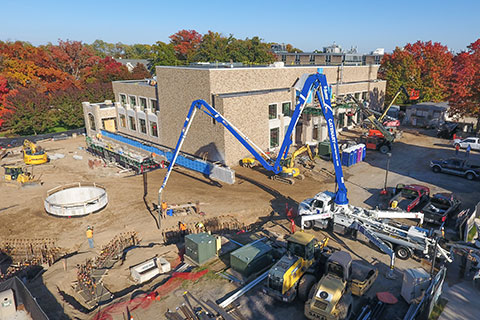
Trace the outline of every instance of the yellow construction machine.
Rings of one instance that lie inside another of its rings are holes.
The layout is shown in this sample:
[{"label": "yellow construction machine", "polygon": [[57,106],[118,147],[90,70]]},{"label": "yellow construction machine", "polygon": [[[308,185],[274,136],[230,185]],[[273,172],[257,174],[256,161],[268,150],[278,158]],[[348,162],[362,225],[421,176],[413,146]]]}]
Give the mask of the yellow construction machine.
[{"label": "yellow construction machine", "polygon": [[287,252],[269,271],[266,284],[263,289],[263,292],[278,300],[286,302],[291,302],[298,296],[302,301],[306,301],[309,293],[314,284],[318,281],[318,278],[322,273],[320,269],[324,263],[324,252],[329,239],[327,238],[320,242],[311,234],[300,231],[295,233],[287,238]]},{"label": "yellow construction machine", "polygon": [[46,152],[41,147],[37,147],[34,143],[26,139],[25,138],[23,145],[23,152],[24,160],[25,164],[30,165],[36,165],[45,163],[48,161],[48,157]]},{"label": "yellow construction machine", "polygon": [[17,182],[23,185],[40,183],[41,184],[40,180],[35,178],[32,167],[29,168],[16,165],[5,165],[4,168],[5,173],[4,178],[6,182]]},{"label": "yellow construction machine", "polygon": [[[269,176],[271,179],[275,180],[289,184],[294,184],[294,178],[301,180],[305,177],[300,173],[300,169],[295,167],[295,159],[304,152],[308,152],[311,163],[305,163],[304,166],[308,168],[312,168],[313,166],[314,156],[309,145],[305,145],[293,152],[290,156],[285,159],[281,160],[282,170],[279,174]],[[258,164],[254,158],[243,158],[240,162],[240,166],[252,168]]]}]

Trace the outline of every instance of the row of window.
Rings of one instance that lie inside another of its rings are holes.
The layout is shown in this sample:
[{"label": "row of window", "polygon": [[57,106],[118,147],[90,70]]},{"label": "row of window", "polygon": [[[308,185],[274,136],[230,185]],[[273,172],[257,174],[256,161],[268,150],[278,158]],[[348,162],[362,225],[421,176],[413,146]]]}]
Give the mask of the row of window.
[{"label": "row of window", "polygon": [[134,95],[128,95],[128,102],[127,99],[127,95],[125,94],[119,94],[120,98],[121,105],[124,106],[127,104],[130,104],[130,106],[140,106],[142,111],[145,112],[148,108],[153,113],[155,113],[158,109],[158,103],[156,99],[148,99],[145,97],[138,97]]},{"label": "row of window", "polygon": [[[155,121],[149,121],[149,131],[147,134],[147,120],[143,119],[138,119],[138,122],[139,132],[146,135],[148,134],[153,137],[158,137],[158,133],[157,122]],[[137,131],[137,124],[136,120],[134,116],[128,116],[128,128],[132,131]],[[124,128],[127,128],[127,118],[124,114],[120,114],[120,126]]]},{"label": "row of window", "polygon": [[[293,111],[291,107],[291,102],[285,102],[281,104],[282,106],[282,114],[285,116],[289,116],[290,118],[293,112]],[[276,119],[278,115],[278,104],[270,104],[269,107],[269,119]]]}]

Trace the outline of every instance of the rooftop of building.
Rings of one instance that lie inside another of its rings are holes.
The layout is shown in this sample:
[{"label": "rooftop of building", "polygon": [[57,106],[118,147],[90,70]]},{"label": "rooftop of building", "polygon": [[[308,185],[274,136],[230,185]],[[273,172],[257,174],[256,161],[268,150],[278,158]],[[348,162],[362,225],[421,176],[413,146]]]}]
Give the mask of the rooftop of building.
[{"label": "rooftop of building", "polygon": [[109,108],[113,108],[115,107],[114,103],[110,100],[105,100],[104,102],[94,103],[90,103],[90,105],[95,106],[99,106],[100,109]]},{"label": "rooftop of building", "polygon": [[156,82],[156,79],[154,78],[149,78],[151,79],[132,80],[121,80],[113,81],[113,83],[125,83],[138,85],[149,86],[154,86]]},{"label": "rooftop of building", "polygon": [[[191,69],[193,70],[206,69],[216,69],[220,70],[239,69],[270,69],[293,68],[305,69],[308,68],[335,68],[341,66],[336,64],[335,65],[331,64],[327,65],[323,64],[293,65],[284,64],[283,62],[275,62],[270,65],[247,65],[236,63],[231,64],[223,62],[224,63],[209,63],[195,64],[179,66],[155,66],[158,68]],[[364,67],[369,68],[369,65],[344,65],[344,67]]]},{"label": "rooftop of building", "polygon": [[422,109],[426,110],[428,109],[436,111],[445,111],[449,109],[449,105],[448,102],[440,102],[436,103],[432,102],[424,102],[409,106],[409,108]]},{"label": "rooftop of building", "polygon": [[138,64],[142,64],[145,66],[147,66],[149,62],[147,59],[130,59],[118,58],[114,58],[114,60],[125,65],[129,64],[129,63],[134,66]]}]

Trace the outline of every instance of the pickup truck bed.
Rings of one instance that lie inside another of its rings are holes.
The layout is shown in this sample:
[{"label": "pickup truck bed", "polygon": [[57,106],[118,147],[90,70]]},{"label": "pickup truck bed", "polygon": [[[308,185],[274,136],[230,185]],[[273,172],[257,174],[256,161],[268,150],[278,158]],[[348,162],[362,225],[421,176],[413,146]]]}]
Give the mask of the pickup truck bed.
[{"label": "pickup truck bed", "polygon": [[362,261],[354,260],[352,263],[352,275],[351,288],[352,294],[358,296],[362,296],[372,285],[378,277],[378,269],[367,263]]},{"label": "pickup truck bed", "polygon": [[424,220],[429,223],[437,224],[439,225],[443,223],[444,218],[452,217],[460,205],[460,201],[455,198],[453,194],[443,193],[439,193],[434,195],[424,207],[420,210],[424,215]]}]

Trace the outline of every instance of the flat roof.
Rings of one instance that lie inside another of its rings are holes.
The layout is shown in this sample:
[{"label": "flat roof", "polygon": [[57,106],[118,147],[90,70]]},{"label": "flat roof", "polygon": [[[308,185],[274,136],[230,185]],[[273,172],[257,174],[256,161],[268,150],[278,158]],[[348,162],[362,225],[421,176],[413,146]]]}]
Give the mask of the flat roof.
[{"label": "flat roof", "polygon": [[[341,65],[311,65],[285,65],[280,67],[274,66],[265,65],[257,66],[236,66],[230,67],[220,66],[210,65],[188,66],[156,66],[156,68],[182,69],[199,70],[212,70],[210,69],[219,70],[233,70],[231,69],[239,70],[243,70],[266,69],[281,69],[290,68],[288,69],[296,68],[300,69],[315,68],[321,67],[322,68],[336,68]],[[344,65],[343,68],[356,67],[361,67],[370,68],[370,65]],[[121,81],[114,81],[117,82],[123,82]]]}]

